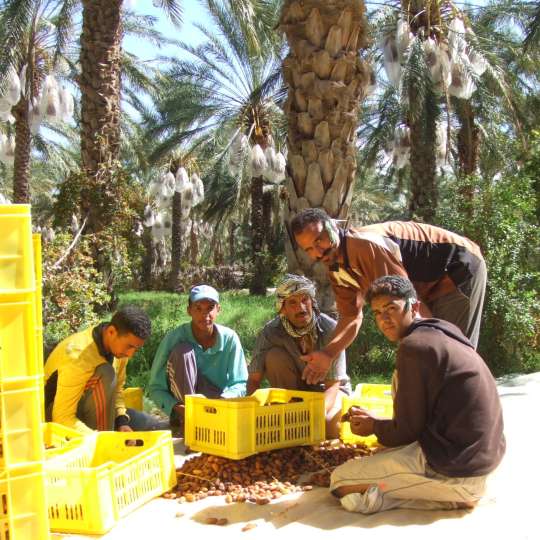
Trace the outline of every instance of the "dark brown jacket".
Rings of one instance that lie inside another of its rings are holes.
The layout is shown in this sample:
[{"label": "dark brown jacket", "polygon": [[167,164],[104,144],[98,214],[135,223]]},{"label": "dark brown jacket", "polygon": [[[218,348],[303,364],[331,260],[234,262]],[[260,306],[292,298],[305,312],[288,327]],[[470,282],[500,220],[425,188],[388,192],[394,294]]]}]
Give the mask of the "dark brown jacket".
[{"label": "dark brown jacket", "polygon": [[457,327],[450,323],[439,319],[419,319],[412,324],[406,336],[400,341],[396,361],[397,389],[394,401],[394,418],[390,420],[376,420],[375,433],[383,445],[392,447],[419,442],[429,464],[435,471],[450,477],[467,477],[484,475],[495,469],[503,457],[505,450],[502,410],[494,379],[484,361],[475,351],[468,340]]}]

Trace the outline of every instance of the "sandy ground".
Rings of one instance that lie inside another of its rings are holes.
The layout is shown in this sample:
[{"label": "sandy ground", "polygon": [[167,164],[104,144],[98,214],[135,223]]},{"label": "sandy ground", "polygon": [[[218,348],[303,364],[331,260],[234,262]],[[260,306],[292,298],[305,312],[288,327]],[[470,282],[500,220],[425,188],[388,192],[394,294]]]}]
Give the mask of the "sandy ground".
[{"label": "sandy ground", "polygon": [[[340,537],[388,539],[397,537],[401,540],[467,539],[511,540],[540,539],[540,514],[536,487],[540,481],[539,451],[540,447],[540,423],[537,416],[540,410],[540,373],[508,378],[498,383],[504,411],[507,453],[500,467],[492,476],[487,496],[474,511],[428,511],[394,510],[370,516],[349,513],[323,488],[282,498],[268,505],[262,506],[245,503],[225,504],[222,497],[211,497],[195,503],[179,503],[161,498],[151,501],[122,520],[108,533],[100,537],[53,533],[52,540],[102,538],[107,540],[138,539],[208,538],[211,534],[219,536],[220,540],[243,538],[299,538]],[[203,523],[207,517],[228,518],[228,525],[220,527]],[[180,463],[184,460],[182,440],[175,442],[175,459]],[[241,531],[247,523],[255,525],[249,531]]]}]

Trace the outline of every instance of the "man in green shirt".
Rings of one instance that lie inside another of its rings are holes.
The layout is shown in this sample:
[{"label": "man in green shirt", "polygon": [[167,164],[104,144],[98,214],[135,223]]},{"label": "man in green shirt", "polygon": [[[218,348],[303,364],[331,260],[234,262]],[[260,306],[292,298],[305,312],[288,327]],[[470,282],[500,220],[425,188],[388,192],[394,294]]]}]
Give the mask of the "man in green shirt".
[{"label": "man in green shirt", "polygon": [[183,324],[168,333],[161,342],[156,353],[151,370],[149,385],[150,398],[169,416],[172,430],[183,435],[184,421],[184,403],[185,395],[198,393],[210,398],[224,398],[244,396],[246,391],[247,368],[243,350],[238,335],[232,329],[214,323],[220,311],[219,294],[214,288],[207,285],[199,285],[190,290],[187,311],[191,318],[191,322]]}]

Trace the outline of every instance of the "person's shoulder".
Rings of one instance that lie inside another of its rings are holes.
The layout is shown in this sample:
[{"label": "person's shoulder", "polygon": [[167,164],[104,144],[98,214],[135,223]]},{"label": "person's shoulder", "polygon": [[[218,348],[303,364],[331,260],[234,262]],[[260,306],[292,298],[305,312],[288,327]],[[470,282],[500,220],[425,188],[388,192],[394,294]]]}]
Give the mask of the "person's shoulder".
[{"label": "person's shoulder", "polygon": [[182,335],[188,332],[190,328],[191,323],[190,322],[186,322],[179,325],[168,330],[166,334],[165,333],[165,337],[172,337],[178,335]]},{"label": "person's shoulder", "polygon": [[93,337],[93,327],[91,327],[73,334],[67,337],[60,343],[58,347],[64,349],[66,353],[70,355],[79,353],[87,349],[89,345],[95,343]]},{"label": "person's shoulder", "polygon": [[435,325],[425,324],[430,321],[423,319],[421,324],[415,324],[406,336],[400,340],[398,350],[402,355],[406,354],[408,358],[422,359],[429,358],[439,356],[444,344],[446,337]]},{"label": "person's shoulder", "polygon": [[280,330],[283,328],[280,317],[278,316],[277,316],[272,319],[266,322],[265,324],[259,333],[262,333],[266,335],[270,333],[274,333],[275,331]]},{"label": "person's shoulder", "polygon": [[89,362],[92,362],[99,353],[92,334],[93,326],[86,329],[68,336],[58,344],[48,357],[47,361],[56,362],[60,361],[64,368],[75,368],[85,365]]},{"label": "person's shoulder", "polygon": [[215,326],[219,334],[225,339],[239,339],[238,333],[233,329],[227,326],[222,325],[217,323],[214,323]]}]

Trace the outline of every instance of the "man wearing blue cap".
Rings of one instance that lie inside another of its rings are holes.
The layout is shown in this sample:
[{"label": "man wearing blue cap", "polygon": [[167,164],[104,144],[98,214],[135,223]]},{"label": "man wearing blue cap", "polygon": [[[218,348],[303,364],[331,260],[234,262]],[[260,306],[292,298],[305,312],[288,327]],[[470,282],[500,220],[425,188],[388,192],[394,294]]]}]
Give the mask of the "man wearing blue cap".
[{"label": "man wearing blue cap", "polygon": [[150,396],[159,407],[170,416],[171,428],[183,436],[184,422],[184,395],[199,393],[209,398],[227,398],[244,396],[246,391],[247,368],[243,350],[238,335],[232,329],[214,323],[220,311],[219,294],[213,287],[206,285],[199,285],[192,288],[189,295],[187,311],[191,318],[191,322],[183,324],[168,333],[161,342],[156,353],[151,370],[149,385]]}]

